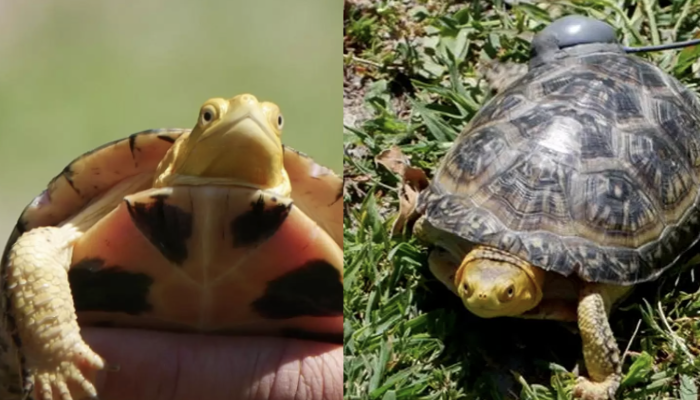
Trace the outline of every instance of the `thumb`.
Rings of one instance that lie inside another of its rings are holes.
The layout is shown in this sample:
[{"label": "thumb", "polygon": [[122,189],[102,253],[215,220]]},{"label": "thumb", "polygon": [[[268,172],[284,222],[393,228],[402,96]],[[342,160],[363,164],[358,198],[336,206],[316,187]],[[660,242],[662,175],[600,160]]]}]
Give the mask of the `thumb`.
[{"label": "thumb", "polygon": [[229,337],[136,330],[93,328],[83,328],[83,334],[87,343],[103,357],[108,365],[118,367],[117,371],[104,371],[99,376],[97,389],[101,400],[236,400],[342,400],[342,378],[343,380],[342,345],[280,338],[258,337]]}]

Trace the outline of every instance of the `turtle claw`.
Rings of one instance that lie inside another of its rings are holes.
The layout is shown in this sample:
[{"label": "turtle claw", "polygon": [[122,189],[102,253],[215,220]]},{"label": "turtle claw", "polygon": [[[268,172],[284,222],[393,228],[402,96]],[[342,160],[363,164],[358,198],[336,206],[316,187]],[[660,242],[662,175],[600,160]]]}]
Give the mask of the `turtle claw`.
[{"label": "turtle claw", "polygon": [[58,353],[67,355],[61,359],[51,360],[36,366],[27,366],[30,372],[29,383],[32,387],[33,398],[37,400],[79,400],[87,398],[98,400],[97,391],[94,384],[97,371],[105,368],[105,362],[83,342],[77,346],[77,350],[62,352]]},{"label": "turtle claw", "polygon": [[573,393],[575,399],[588,400],[615,400],[615,394],[620,384],[619,380],[613,377],[601,382],[593,382],[584,377],[577,378]]}]

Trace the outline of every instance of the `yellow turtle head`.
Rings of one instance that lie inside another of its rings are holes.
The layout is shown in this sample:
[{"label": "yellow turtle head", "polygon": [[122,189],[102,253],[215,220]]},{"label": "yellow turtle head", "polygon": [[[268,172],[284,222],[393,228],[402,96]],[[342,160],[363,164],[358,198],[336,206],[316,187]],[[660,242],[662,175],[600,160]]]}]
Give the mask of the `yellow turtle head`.
[{"label": "yellow turtle head", "polygon": [[285,196],[289,195],[291,188],[288,176],[284,168],[284,153],[281,141],[281,137],[284,120],[277,104],[259,101],[254,95],[242,94],[229,99],[215,98],[208,100],[201,106],[197,123],[191,132],[180,137],[161,162],[156,172],[154,186],[159,187],[171,185],[209,185],[213,184],[236,185],[262,189],[271,189]]},{"label": "yellow turtle head", "polygon": [[494,248],[482,247],[477,247],[465,256],[455,276],[455,284],[459,295],[468,310],[479,317],[485,318],[518,316],[538,305],[542,298],[542,289],[545,275],[544,271],[512,255]]}]

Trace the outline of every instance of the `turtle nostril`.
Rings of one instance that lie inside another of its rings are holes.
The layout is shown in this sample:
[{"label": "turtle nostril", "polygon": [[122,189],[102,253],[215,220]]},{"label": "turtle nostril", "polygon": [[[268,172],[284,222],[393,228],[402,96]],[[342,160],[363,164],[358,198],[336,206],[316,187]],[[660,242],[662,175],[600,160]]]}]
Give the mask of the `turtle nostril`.
[{"label": "turtle nostril", "polygon": [[241,101],[246,104],[253,104],[258,100],[253,95],[247,94],[243,94],[245,95],[241,95]]}]

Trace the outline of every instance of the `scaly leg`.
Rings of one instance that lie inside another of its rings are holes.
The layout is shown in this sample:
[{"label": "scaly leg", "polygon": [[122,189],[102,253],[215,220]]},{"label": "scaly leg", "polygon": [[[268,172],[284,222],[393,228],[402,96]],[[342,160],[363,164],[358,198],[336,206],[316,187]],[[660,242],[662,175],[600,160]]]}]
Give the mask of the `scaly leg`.
[{"label": "scaly leg", "polygon": [[429,269],[433,275],[451,291],[456,295],[458,295],[454,282],[455,275],[459,266],[459,260],[457,260],[447,251],[441,248],[436,248],[430,252],[428,260]]},{"label": "scaly leg", "polygon": [[536,307],[521,315],[521,318],[528,319],[534,319],[551,320],[565,322],[577,322],[577,316],[576,305],[559,299],[543,299]]},{"label": "scaly leg", "polygon": [[79,235],[73,228],[41,227],[24,233],[13,246],[9,254],[6,276],[9,303],[5,311],[14,321],[15,332],[19,339],[19,349],[24,358],[23,368],[27,375],[22,377],[25,392],[31,393],[36,400],[78,400],[86,396],[96,398],[97,394],[94,385],[96,371],[104,368],[104,361],[83,341],[78,324],[67,273],[71,262],[72,244]]},{"label": "scaly leg", "polygon": [[578,323],[583,345],[583,354],[590,379],[579,377],[574,392],[574,397],[588,400],[603,400],[614,399],[620,384],[622,363],[619,349],[608,320],[609,315],[612,304],[627,290],[626,288],[600,284],[586,284],[581,290],[578,309]]}]

